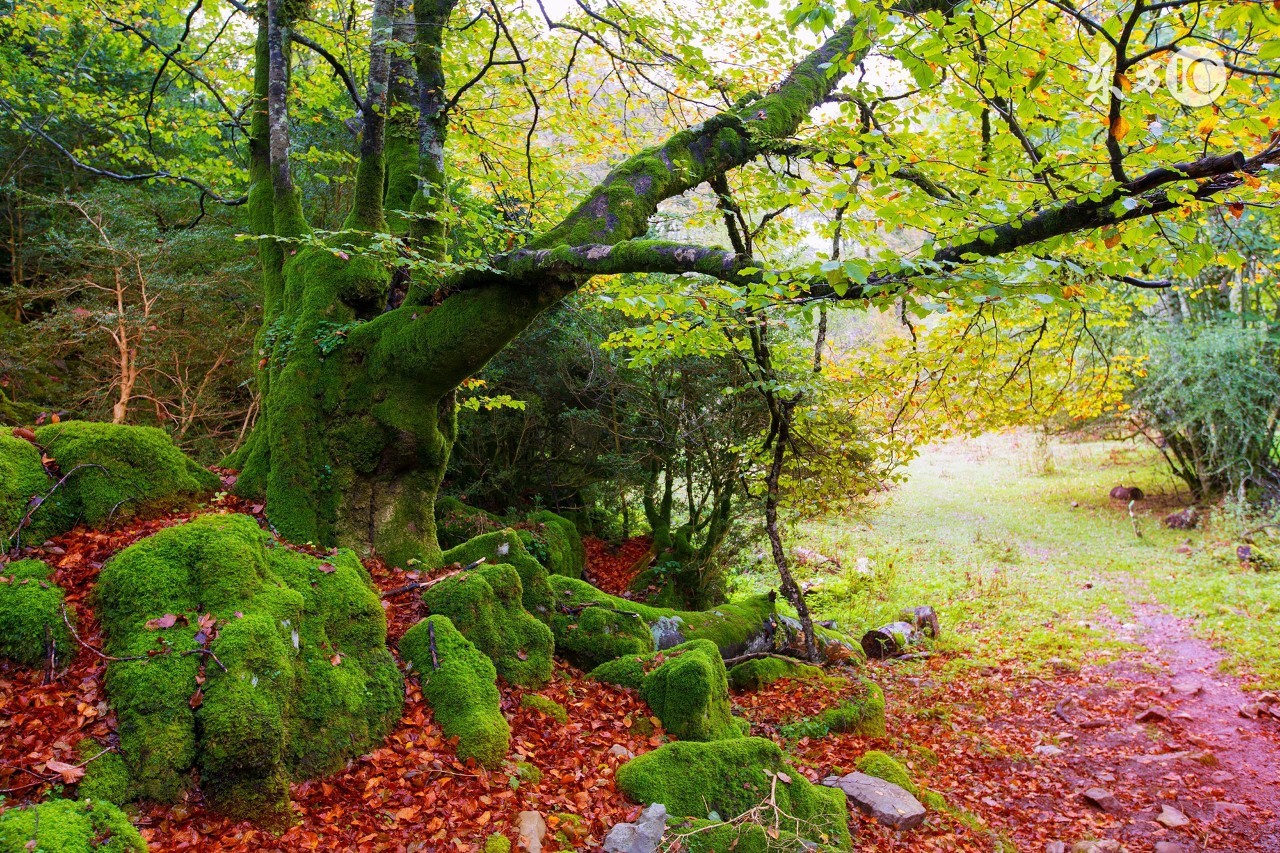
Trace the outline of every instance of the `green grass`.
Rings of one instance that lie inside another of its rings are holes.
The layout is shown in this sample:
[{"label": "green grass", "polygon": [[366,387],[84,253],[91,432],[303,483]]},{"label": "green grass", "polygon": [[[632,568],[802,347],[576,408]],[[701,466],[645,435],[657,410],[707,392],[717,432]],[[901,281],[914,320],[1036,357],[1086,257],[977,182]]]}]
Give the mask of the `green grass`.
[{"label": "green grass", "polygon": [[[1220,513],[1196,531],[1166,530],[1159,520],[1182,506],[1155,450],[1135,443],[1042,444],[1026,433],[984,437],[927,449],[909,468],[909,478],[861,519],[835,518],[800,526],[794,541],[839,559],[844,567],[831,573],[802,568],[800,574],[821,582],[821,591],[809,596],[813,611],[856,632],[895,620],[903,607],[927,603],[938,609],[944,629],[940,648],[964,653],[951,660],[954,668],[1020,660],[1035,666],[1057,658],[1071,664],[1117,656],[1132,646],[1116,640],[1104,622],[1131,620],[1130,601],[1155,601],[1177,615],[1194,619],[1194,630],[1228,652],[1228,666],[1263,687],[1280,687],[1280,646],[1273,641],[1280,608],[1280,572],[1258,573],[1240,566],[1234,554],[1239,526]],[[1109,499],[1109,490],[1120,483],[1140,486],[1150,497],[1136,508],[1140,539],[1124,505]],[[857,570],[860,556],[870,561],[865,573]],[[1189,539],[1191,554],[1174,550]]]}]

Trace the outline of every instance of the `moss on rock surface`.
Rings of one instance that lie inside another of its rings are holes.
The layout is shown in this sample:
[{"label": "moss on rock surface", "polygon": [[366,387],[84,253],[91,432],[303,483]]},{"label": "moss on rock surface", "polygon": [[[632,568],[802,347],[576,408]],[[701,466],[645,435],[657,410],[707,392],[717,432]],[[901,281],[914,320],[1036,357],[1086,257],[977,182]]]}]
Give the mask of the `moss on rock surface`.
[{"label": "moss on rock surface", "polygon": [[547,550],[546,566],[550,574],[573,578],[581,578],[585,567],[585,551],[581,536],[575,524],[568,519],[553,512],[544,510],[530,515],[527,520],[537,525],[534,534],[544,542]]},{"label": "moss on rock surface", "polygon": [[[205,796],[220,810],[274,827],[289,823],[288,781],[332,772],[380,740],[398,717],[403,699],[401,676],[386,646],[386,619],[375,589],[355,555],[345,550],[323,560],[287,548],[274,541],[247,515],[211,515],[159,532],[121,552],[102,569],[95,595],[109,653],[122,658],[162,651],[143,660],[114,662],[108,668],[105,686],[118,714],[122,750],[136,795],[173,802],[190,786],[192,771],[198,768]],[[196,677],[204,656],[182,652],[199,650],[205,642],[226,668],[206,660],[206,681],[196,696]]]},{"label": "moss on rock surface", "polygon": [[42,853],[145,853],[148,848],[141,836],[118,807],[106,802],[66,800],[52,800],[37,805],[12,808],[0,815],[0,853],[28,853],[33,850]]},{"label": "moss on rock surface", "polygon": [[[458,737],[457,754],[462,759],[472,758],[479,764],[490,769],[498,769],[506,757],[510,740],[510,728],[500,709],[500,696],[496,686],[496,670],[491,660],[462,635],[447,617],[435,615],[421,621],[409,630],[400,641],[401,654],[420,679],[425,698],[431,706],[436,720],[447,737]],[[433,662],[431,647],[431,634],[434,633],[436,654]]]},{"label": "moss on rock surface", "polygon": [[779,657],[767,657],[745,661],[734,666],[728,673],[729,684],[736,689],[755,691],[767,686],[782,678],[810,679],[823,676],[822,670],[818,667]]},{"label": "moss on rock surface", "polygon": [[521,700],[521,706],[543,713],[562,725],[568,723],[568,713],[564,706],[552,699],[535,694],[527,694]]},{"label": "moss on rock surface", "polygon": [[117,751],[105,751],[105,746],[93,738],[86,738],[77,743],[76,752],[86,772],[77,784],[76,791],[78,797],[96,802],[107,802],[120,805],[132,799],[132,789],[128,768],[122,756]]},{"label": "moss on rock surface", "polygon": [[[493,661],[498,673],[511,684],[537,688],[551,681],[553,640],[549,629],[525,610],[522,604],[522,582],[516,568],[506,563],[486,563],[438,583],[425,591],[423,597],[431,613],[448,616],[458,631]],[[515,550],[512,546],[500,559],[512,556]],[[458,553],[458,548],[448,554]]]},{"label": "moss on rock surface", "polygon": [[503,564],[512,566],[518,574],[521,588],[520,599],[524,609],[533,614],[542,615],[548,613],[552,602],[547,570],[525,547],[518,532],[509,528],[476,537],[443,553],[441,565],[457,564],[465,566],[483,558],[488,565]]},{"label": "moss on rock surface", "polygon": [[885,699],[881,688],[869,679],[859,677],[853,682],[850,695],[835,706],[824,711],[820,716],[830,731],[876,737],[887,735]]},{"label": "moss on rock surface", "polygon": [[639,688],[640,694],[669,732],[683,740],[707,741],[742,736],[741,726],[732,716],[725,667],[716,646],[707,640],[695,640],[665,651],[639,657],[628,656],[600,665],[589,676],[595,680]]},{"label": "moss on rock surface", "polygon": [[[7,429],[0,432],[0,530],[0,545],[4,545],[17,532],[33,498],[41,498],[48,493],[54,483],[42,466],[40,449],[28,441],[17,437]],[[66,519],[55,518],[52,507],[41,510],[38,506],[32,513],[29,526],[20,531],[19,544],[38,543],[71,525]]]},{"label": "moss on rock surface", "polygon": [[[764,802],[772,793],[780,813],[778,827],[810,841],[845,850],[852,848],[844,793],[838,789],[815,786],[786,762],[779,746],[764,738],[735,738],[708,742],[676,741],[639,756],[618,768],[616,776],[617,787],[637,803],[663,803],[672,816],[704,819],[713,811],[730,821]],[[790,782],[773,774],[782,773]]]},{"label": "moss on rock surface", "polygon": [[0,566],[0,656],[30,666],[40,665],[46,658],[46,644],[51,642],[56,665],[68,664],[75,654],[72,639],[61,615],[64,591],[48,581],[50,568],[40,560],[28,559]]},{"label": "moss on rock surface", "polygon": [[903,788],[913,795],[917,794],[919,789],[914,783],[904,765],[885,752],[877,750],[865,752],[858,761],[856,766],[859,772],[882,779]]},{"label": "moss on rock surface", "polygon": [[437,498],[434,509],[437,536],[441,549],[447,550],[457,547],[476,537],[501,529],[506,526],[500,518],[484,510],[466,505],[455,497],[445,496]]},{"label": "moss on rock surface", "polygon": [[[54,460],[67,480],[45,503],[54,505],[60,513],[93,526],[101,526],[111,521],[132,517],[142,512],[186,505],[219,486],[219,478],[183,454],[162,430],[149,427],[71,421],[42,427],[36,430],[37,441]],[[43,504],[36,516],[47,508]],[[72,475],[77,466],[85,466]]]},{"label": "moss on rock surface", "polygon": [[669,828],[671,835],[679,840],[681,850],[687,853],[723,853],[728,850],[737,853],[772,853],[776,851],[809,851],[815,853],[840,850],[839,846],[817,843],[791,832],[774,830],[771,822],[768,827],[758,823],[744,821],[738,824],[706,820],[694,820]]},{"label": "moss on rock surface", "polygon": [[666,649],[694,639],[705,639],[714,643],[724,658],[765,651],[789,644],[791,635],[787,622],[778,615],[773,600],[767,595],[750,596],[704,611],[681,611],[651,606],[609,595],[582,581],[552,575],[549,581],[555,606],[546,618],[556,638],[557,648],[571,661],[586,668],[626,655]]}]

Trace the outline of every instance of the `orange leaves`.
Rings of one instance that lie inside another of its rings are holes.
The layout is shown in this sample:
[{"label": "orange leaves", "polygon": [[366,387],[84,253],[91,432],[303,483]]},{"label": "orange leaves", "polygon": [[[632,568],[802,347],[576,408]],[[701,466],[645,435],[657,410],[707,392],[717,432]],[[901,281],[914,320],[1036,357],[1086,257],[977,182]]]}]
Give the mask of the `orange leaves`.
[{"label": "orange leaves", "polygon": [[1130,130],[1130,124],[1123,115],[1117,115],[1113,121],[1111,121],[1109,130],[1112,137],[1117,141],[1123,141]]},{"label": "orange leaves", "polygon": [[585,578],[598,588],[610,594],[620,595],[626,592],[637,574],[647,566],[652,541],[647,537],[635,537],[616,547],[594,537],[584,537],[583,542],[586,555]]},{"label": "orange leaves", "polygon": [[77,782],[85,775],[85,768],[54,760],[50,760],[45,763],[45,768],[47,771],[57,773],[65,784],[70,784]]}]

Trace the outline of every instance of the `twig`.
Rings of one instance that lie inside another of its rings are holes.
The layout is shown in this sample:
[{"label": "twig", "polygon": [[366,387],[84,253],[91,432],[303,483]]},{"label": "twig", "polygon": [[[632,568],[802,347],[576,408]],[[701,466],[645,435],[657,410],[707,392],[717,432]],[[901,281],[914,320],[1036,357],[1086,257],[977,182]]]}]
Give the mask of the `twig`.
[{"label": "twig", "polygon": [[144,655],[129,657],[118,657],[107,654],[85,642],[78,634],[70,622],[67,613],[66,606],[64,603],[61,609],[63,620],[70,632],[74,640],[82,647],[90,651],[102,659],[113,662],[121,662],[145,660],[148,656]]},{"label": "twig", "polygon": [[381,598],[387,598],[415,590],[429,588],[449,578],[461,573],[463,569],[458,569],[436,578],[426,581],[416,581],[381,593]]},{"label": "twig", "polygon": [[428,622],[429,646],[431,654],[433,670],[439,670],[439,661],[434,626],[434,622]]},{"label": "twig", "polygon": [[807,662],[806,659],[796,656],[775,652],[756,652],[742,655],[724,660],[725,667],[729,668],[737,664],[753,660],[767,658],[775,658],[791,662]]},{"label": "twig", "polygon": [[[58,782],[57,777],[51,779],[42,776],[30,768],[19,766],[16,769],[29,773],[37,778],[38,781],[19,786],[4,789],[0,789],[0,793],[9,793],[42,784],[50,784]],[[90,758],[78,764],[72,766],[76,768],[82,768],[106,754],[115,750],[111,747],[106,747],[98,753]]]}]

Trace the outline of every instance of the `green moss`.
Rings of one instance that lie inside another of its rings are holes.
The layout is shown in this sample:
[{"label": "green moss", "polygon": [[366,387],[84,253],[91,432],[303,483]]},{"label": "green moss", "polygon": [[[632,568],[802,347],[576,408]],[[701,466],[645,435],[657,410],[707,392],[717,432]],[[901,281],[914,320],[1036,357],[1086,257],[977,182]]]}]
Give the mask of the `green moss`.
[{"label": "green moss", "polygon": [[[361,564],[351,552],[339,552],[323,561],[278,545],[246,515],[210,515],[161,531],[121,552],[102,569],[95,594],[109,653],[121,657],[148,655],[144,660],[110,663],[105,685],[118,715],[121,749],[137,795],[172,802],[191,785],[192,772],[198,768],[205,796],[221,810],[275,827],[289,823],[288,781],[335,771],[380,740],[398,718],[403,699],[401,677],[385,644],[386,622],[380,600]],[[216,619],[209,647],[222,664],[182,651],[198,649],[199,617]],[[171,629],[147,628],[147,621],[169,614],[180,617]],[[206,678],[199,697],[193,697],[202,660]]]},{"label": "green moss", "polygon": [[659,646],[669,647],[695,639],[705,639],[715,643],[723,657],[729,658],[779,641],[791,628],[777,615],[774,603],[768,595],[749,596],[705,611],[683,611],[651,606],[609,595],[582,581],[553,575],[548,579],[555,605],[545,618],[555,635],[557,647],[565,657],[586,669],[625,655],[642,654]]},{"label": "green moss", "polygon": [[[425,697],[432,708],[436,720],[447,737],[458,737],[457,755],[464,760],[470,758],[488,769],[500,768],[509,749],[510,728],[500,709],[500,696],[496,686],[497,673],[491,660],[482,653],[444,616],[432,615],[411,628],[399,642],[402,655],[419,677]],[[434,630],[436,655],[433,662],[430,637]]]},{"label": "green moss", "polygon": [[48,512],[93,526],[101,526],[146,512],[172,508],[190,504],[219,485],[218,477],[184,455],[162,430],[149,427],[72,421],[40,427],[36,431],[37,441],[56,462],[66,480],[35,513],[36,518]]},{"label": "green moss", "polygon": [[517,531],[507,529],[474,537],[461,545],[444,552],[441,565],[457,564],[466,566],[484,557],[487,564],[506,564],[514,567],[519,576],[521,601],[528,612],[541,616],[549,611],[552,602],[547,570],[527,551]]},{"label": "green moss", "polygon": [[542,511],[528,516],[528,521],[537,525],[535,534],[545,543],[547,552],[546,566],[550,574],[574,578],[581,578],[585,567],[585,552],[580,533],[574,523],[568,519],[549,511]]},{"label": "green moss", "polygon": [[796,661],[778,657],[765,657],[751,660],[738,664],[728,671],[729,684],[736,689],[753,691],[758,690],[782,678],[808,679],[822,676],[822,669]]},{"label": "green moss", "polygon": [[725,668],[717,648],[708,640],[695,640],[665,651],[642,656],[628,656],[603,664],[592,671],[590,677],[595,680],[635,687],[638,683],[641,696],[670,733],[681,739],[704,741],[741,737],[742,731],[732,716]]},{"label": "green moss", "polygon": [[122,811],[111,803],[68,800],[53,800],[36,805],[11,808],[0,815],[0,853],[121,853],[146,853],[147,845]]},{"label": "green moss", "polygon": [[494,833],[487,837],[482,853],[509,853],[512,849],[511,843],[509,839],[501,834]]},{"label": "green moss", "polygon": [[74,658],[75,652],[72,639],[62,618],[63,590],[49,582],[49,567],[39,560],[29,559],[0,566],[0,656],[31,666],[42,664],[46,656],[46,643],[52,643],[56,665],[64,665]]},{"label": "green moss", "polygon": [[33,423],[40,412],[40,408],[34,404],[14,402],[9,399],[2,389],[0,389],[0,425],[24,425]]},{"label": "green moss", "polygon": [[506,526],[500,518],[481,509],[470,507],[453,496],[444,496],[436,499],[434,510],[438,540],[441,548],[446,550],[455,548],[476,537],[502,529]]},{"label": "green moss", "polygon": [[[768,799],[772,793],[781,812],[778,828],[845,851],[851,849],[845,794],[838,789],[813,785],[785,761],[781,749],[771,741],[760,738],[738,738],[708,742],[678,741],[641,755],[620,767],[616,775],[617,786],[632,800],[643,803],[662,802],[673,816],[705,818],[713,811],[726,820],[734,819]],[[783,773],[790,782],[767,774]]]},{"label": "green moss", "polygon": [[553,719],[562,725],[568,723],[568,714],[564,706],[554,700],[535,694],[526,694],[521,701],[521,706],[538,711]]},{"label": "green moss", "polygon": [[543,777],[542,771],[534,764],[527,762],[516,762],[512,785],[513,789],[517,789],[521,784],[536,785],[542,781]]},{"label": "green moss", "polygon": [[85,738],[78,743],[76,749],[80,762],[87,762],[84,766],[85,774],[77,784],[76,792],[78,797],[96,802],[106,802],[119,805],[132,800],[132,790],[128,769],[122,756],[116,751],[104,751],[104,745],[92,738]]},{"label": "green moss", "polygon": [[879,778],[901,787],[914,795],[918,793],[918,789],[912,780],[904,765],[888,754],[878,750],[873,750],[865,753],[858,761],[856,766],[859,771],[867,775]]},{"label": "green moss", "polygon": [[860,694],[842,699],[839,704],[822,712],[820,718],[826,725],[830,731],[874,737],[884,737],[887,733],[884,696],[882,691],[878,685],[866,678],[859,678],[853,688]]},{"label": "green moss", "polygon": [[[431,613],[449,617],[457,629],[494,663],[498,673],[511,684],[538,688],[551,681],[553,640],[549,629],[526,611],[522,604],[522,583],[516,569],[505,563],[486,564],[454,576],[426,590],[423,597]],[[501,560],[515,555],[513,547]]]},{"label": "green moss", "polygon": [[12,435],[9,430],[1,430],[0,435],[0,545],[7,545],[9,539],[18,533],[18,544],[40,543],[50,536],[70,527],[70,520],[54,512],[54,506],[38,509],[32,513],[29,526],[20,532],[18,527],[26,515],[31,498],[46,496],[54,483],[41,465],[41,451],[30,442]]}]

